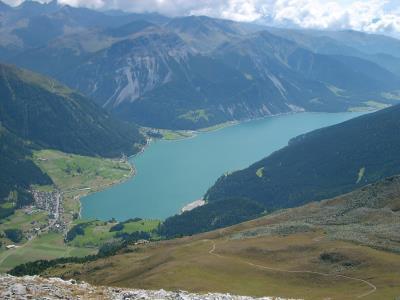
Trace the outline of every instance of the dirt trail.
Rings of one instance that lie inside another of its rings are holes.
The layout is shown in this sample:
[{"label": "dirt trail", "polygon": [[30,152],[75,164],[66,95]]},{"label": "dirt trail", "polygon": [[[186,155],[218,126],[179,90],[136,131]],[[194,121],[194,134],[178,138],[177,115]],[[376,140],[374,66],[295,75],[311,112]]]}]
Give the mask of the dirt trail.
[{"label": "dirt trail", "polygon": [[[264,269],[276,272],[294,273],[313,274],[326,277],[336,277],[356,281],[363,283],[369,287],[370,289],[366,292],[357,296],[357,298],[362,298],[369,295],[373,293],[377,290],[376,286],[370,282],[359,278],[347,276],[346,275],[334,274],[324,273],[306,270],[287,270],[276,268],[266,266],[253,263],[245,260],[239,259],[241,262],[253,267]],[[208,253],[219,258],[224,258],[224,256],[215,253],[216,247],[216,243],[211,241],[213,244],[212,248],[210,249]]]}]

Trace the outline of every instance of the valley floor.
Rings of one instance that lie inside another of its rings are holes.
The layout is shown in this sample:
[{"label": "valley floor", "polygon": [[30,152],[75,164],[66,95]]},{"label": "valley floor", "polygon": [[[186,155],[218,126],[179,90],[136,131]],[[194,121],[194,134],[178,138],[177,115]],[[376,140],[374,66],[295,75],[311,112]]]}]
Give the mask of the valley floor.
[{"label": "valley floor", "polygon": [[134,169],[127,161],[96,158],[63,153],[58,151],[48,150],[42,150],[34,153],[33,159],[38,166],[53,179],[54,186],[38,186],[34,187],[35,202],[33,206],[17,210],[13,215],[0,222],[0,231],[10,228],[17,228],[22,230],[24,238],[16,243],[4,238],[0,239],[4,246],[15,244],[15,248],[7,250],[3,247],[0,251],[0,272],[4,272],[22,263],[42,259],[54,259],[59,257],[78,256],[84,256],[96,253],[98,248],[92,246],[90,247],[73,246],[64,243],[64,236],[73,224],[82,220],[75,220],[79,216],[80,208],[79,198],[88,194],[118,183],[134,175]]}]

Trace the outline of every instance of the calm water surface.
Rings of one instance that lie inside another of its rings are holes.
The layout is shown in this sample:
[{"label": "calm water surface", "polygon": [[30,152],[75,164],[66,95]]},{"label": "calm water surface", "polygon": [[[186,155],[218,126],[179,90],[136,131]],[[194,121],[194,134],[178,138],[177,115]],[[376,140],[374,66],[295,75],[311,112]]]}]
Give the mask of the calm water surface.
[{"label": "calm water surface", "polygon": [[81,199],[82,203],[82,217],[87,218],[109,219],[113,217],[119,220],[135,217],[163,219],[176,213],[186,204],[201,198],[210,186],[225,172],[244,168],[286,145],[291,138],[303,133],[316,129],[341,122],[360,115],[360,113],[303,113],[270,117],[240,124],[212,132],[200,134],[193,138],[176,141],[157,141],[152,143],[145,152],[130,159],[137,169],[137,175],[122,184],[114,186],[104,191],[93,194]]}]

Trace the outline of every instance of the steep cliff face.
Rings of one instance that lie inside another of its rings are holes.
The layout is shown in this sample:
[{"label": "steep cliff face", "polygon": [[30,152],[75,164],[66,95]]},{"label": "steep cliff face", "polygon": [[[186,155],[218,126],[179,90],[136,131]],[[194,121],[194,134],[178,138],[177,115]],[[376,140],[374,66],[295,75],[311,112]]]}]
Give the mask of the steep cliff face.
[{"label": "steep cliff face", "polygon": [[148,92],[172,81],[176,71],[176,66],[180,66],[181,70],[185,71],[189,57],[194,52],[177,36],[159,29],[154,29],[117,42],[110,47],[98,52],[84,63],[65,76],[65,81],[75,88],[82,91],[97,101],[103,106],[110,109],[115,108],[126,102],[134,102]]}]

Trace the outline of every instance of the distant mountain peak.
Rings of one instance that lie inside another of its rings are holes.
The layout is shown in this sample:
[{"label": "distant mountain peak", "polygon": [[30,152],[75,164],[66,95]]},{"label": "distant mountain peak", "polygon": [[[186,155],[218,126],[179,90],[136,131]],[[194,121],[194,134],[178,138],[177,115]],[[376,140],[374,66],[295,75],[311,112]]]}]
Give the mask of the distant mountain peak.
[{"label": "distant mountain peak", "polygon": [[53,13],[57,11],[65,5],[60,4],[57,0],[56,0],[46,3],[42,3],[37,1],[31,0],[26,0],[19,5],[15,7],[16,10],[24,12],[31,16],[44,14]]},{"label": "distant mountain peak", "polygon": [[143,31],[147,30],[151,28],[157,29],[160,28],[156,25],[152,23],[145,20],[135,20],[133,21],[123,25],[116,28],[109,28],[105,30],[105,33],[109,34],[114,37],[122,37],[127,36]]},{"label": "distant mountain peak", "polygon": [[47,5],[48,4],[43,4],[37,1],[31,0],[26,0],[22,2],[16,7],[19,8],[34,7],[38,7],[43,5]]}]

